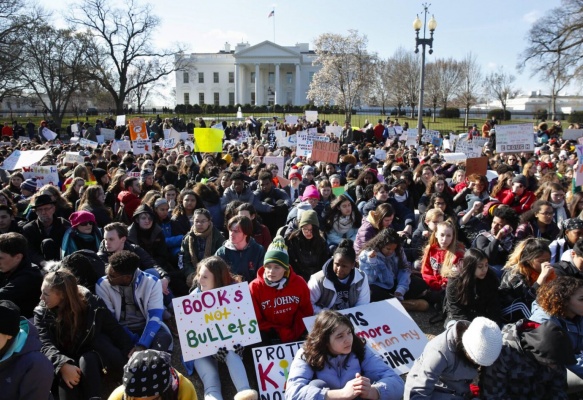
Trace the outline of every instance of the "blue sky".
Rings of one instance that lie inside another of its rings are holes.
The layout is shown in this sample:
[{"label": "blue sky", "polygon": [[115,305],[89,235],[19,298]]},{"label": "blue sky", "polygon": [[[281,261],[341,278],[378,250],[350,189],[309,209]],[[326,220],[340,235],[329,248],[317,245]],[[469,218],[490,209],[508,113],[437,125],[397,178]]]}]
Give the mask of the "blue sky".
[{"label": "blue sky", "polygon": [[[381,57],[389,57],[400,45],[414,52],[414,32],[412,25],[415,16],[423,10],[422,1],[408,0],[337,0],[333,1],[311,0],[277,1],[257,0],[167,0],[153,2],[154,11],[162,18],[162,24],[155,36],[155,46],[165,46],[177,41],[186,44],[190,52],[216,52],[223,49],[225,41],[233,46],[242,40],[252,45],[267,40],[274,40],[273,18],[267,18],[270,11],[275,9],[275,42],[281,45],[292,45],[299,42],[309,42],[312,49],[313,40],[321,33],[330,32],[345,34],[352,28],[369,37],[369,51],[377,52]],[[548,92],[545,84],[536,77],[530,78],[530,70],[520,74],[515,69],[519,55],[526,46],[526,34],[534,22],[560,4],[560,0],[492,0],[485,2],[470,0],[432,0],[429,10],[436,18],[438,25],[435,32],[434,53],[427,56],[427,60],[452,57],[460,59],[471,51],[483,67],[484,74],[501,67],[517,76],[516,86],[526,92],[538,90]],[[40,4],[47,9],[57,11],[56,15],[63,15],[68,7],[61,1],[40,0]],[[575,87],[566,93],[577,94]]]}]

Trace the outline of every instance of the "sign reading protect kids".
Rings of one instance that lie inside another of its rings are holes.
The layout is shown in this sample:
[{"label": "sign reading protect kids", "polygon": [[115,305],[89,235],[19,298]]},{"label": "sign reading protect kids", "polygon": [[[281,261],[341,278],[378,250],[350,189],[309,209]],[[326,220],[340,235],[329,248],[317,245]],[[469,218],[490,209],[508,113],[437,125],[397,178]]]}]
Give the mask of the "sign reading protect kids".
[{"label": "sign reading protect kids", "polygon": [[173,299],[175,314],[184,361],[188,361],[215,354],[222,347],[232,350],[236,344],[245,345],[256,343],[261,341],[259,329],[248,285],[246,282],[197,293],[192,293],[187,296]]},{"label": "sign reading protect kids", "polygon": [[286,385],[291,365],[295,355],[302,346],[304,342],[303,341],[263,347],[257,347],[252,350],[258,384],[260,399],[278,399],[283,400],[285,396]]}]

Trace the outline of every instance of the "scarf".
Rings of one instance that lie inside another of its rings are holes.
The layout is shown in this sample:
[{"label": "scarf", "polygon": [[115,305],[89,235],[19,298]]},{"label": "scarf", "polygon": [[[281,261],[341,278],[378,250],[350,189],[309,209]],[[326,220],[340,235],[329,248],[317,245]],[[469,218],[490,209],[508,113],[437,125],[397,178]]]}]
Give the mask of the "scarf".
[{"label": "scarf", "polygon": [[565,200],[564,200],[557,204],[551,202],[552,207],[555,210],[556,222],[559,227],[561,223],[568,218],[564,207],[565,205]]},{"label": "scarf", "polygon": [[195,265],[200,261],[198,254],[200,254],[200,244],[204,241],[204,258],[211,256],[212,244],[212,240],[213,224],[211,220],[206,231],[200,233],[195,230],[194,225],[188,237],[188,246],[189,252],[191,256],[192,264]]},{"label": "scarf", "polygon": [[353,225],[352,218],[351,216],[341,216],[337,218],[336,218],[333,224],[332,229],[341,235],[345,235],[351,229]]},{"label": "scarf", "polygon": [[280,280],[276,282],[273,282],[268,279],[265,274],[264,274],[263,278],[267,286],[274,288],[277,290],[280,290],[284,288],[287,282],[287,278],[285,277]]},{"label": "scarf", "polygon": [[325,274],[326,278],[332,282],[334,286],[337,296],[336,301],[334,305],[334,309],[346,309],[351,307],[350,302],[349,295],[350,287],[354,279],[355,275],[355,269],[353,268],[347,278],[342,282],[333,271],[333,260],[327,264]]}]

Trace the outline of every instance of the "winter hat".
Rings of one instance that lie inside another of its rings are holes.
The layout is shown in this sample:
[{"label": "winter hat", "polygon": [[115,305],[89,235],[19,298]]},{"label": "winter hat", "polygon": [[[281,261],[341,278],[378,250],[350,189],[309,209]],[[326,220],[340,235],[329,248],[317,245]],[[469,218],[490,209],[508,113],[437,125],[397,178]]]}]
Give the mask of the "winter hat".
[{"label": "winter hat", "polygon": [[303,193],[302,198],[301,200],[304,201],[310,198],[315,198],[320,199],[320,195],[315,185],[310,185],[305,188],[305,189]]},{"label": "winter hat", "polygon": [[79,211],[72,213],[69,218],[72,227],[74,228],[81,224],[88,222],[93,222],[91,223],[96,224],[96,220],[94,215],[90,212],[86,211]]},{"label": "winter hat", "polygon": [[500,329],[496,323],[484,317],[476,317],[471,323],[463,334],[462,339],[462,343],[467,354],[473,362],[481,366],[490,366],[497,360],[502,348],[502,334]]},{"label": "winter hat", "polygon": [[397,171],[398,172],[402,172],[402,168],[398,165],[395,165],[391,167],[391,172]]},{"label": "winter hat", "polygon": [[524,350],[532,354],[538,362],[545,365],[554,364],[565,366],[574,364],[577,362],[574,356],[571,341],[567,333],[562,328],[551,321],[546,321],[535,329],[528,332],[524,333],[521,343]]},{"label": "winter hat", "polygon": [[291,167],[288,173],[288,179],[290,179],[290,180],[295,177],[296,177],[301,180],[302,178],[302,176],[298,169],[294,167]]},{"label": "winter hat", "polygon": [[101,178],[107,174],[108,173],[104,170],[100,168],[95,168],[91,170],[98,183],[100,182]]},{"label": "winter hat", "polygon": [[[289,272],[289,257],[286,244],[284,240],[281,236],[277,236],[272,242],[269,246],[265,254],[264,261],[264,265],[269,263],[273,263],[277,264],[285,269]],[[290,273],[286,272],[286,277]]]},{"label": "winter hat", "polygon": [[302,167],[302,176],[305,176],[310,173],[313,174],[314,174],[314,168],[312,166],[306,165]]},{"label": "winter hat", "polygon": [[9,300],[0,300],[0,321],[2,321],[2,324],[0,324],[0,333],[14,337],[17,336],[20,330],[20,309],[16,304]]},{"label": "winter hat", "polygon": [[562,223],[563,230],[566,232],[567,231],[575,230],[579,229],[583,229],[583,221],[579,218],[568,218],[570,219],[563,220]]},{"label": "winter hat", "polygon": [[228,154],[223,155],[222,159],[226,161],[228,165],[229,164],[232,162],[232,158],[231,154],[226,153]]},{"label": "winter hat", "polygon": [[162,351],[148,350],[135,352],[124,367],[123,384],[125,387],[125,395],[135,397],[147,397],[160,395],[167,391],[171,385],[173,380],[172,375],[171,359],[169,354]]},{"label": "winter hat", "polygon": [[34,204],[31,208],[36,208],[42,206],[50,204],[54,205],[56,202],[52,200],[51,196],[47,194],[42,194],[37,197],[36,198]]},{"label": "winter hat", "polygon": [[21,183],[20,188],[22,190],[26,190],[30,192],[35,193],[37,190],[37,180],[33,178],[30,178]]},{"label": "winter hat", "polygon": [[513,178],[512,183],[519,183],[523,185],[523,186],[527,186],[528,183],[526,177],[523,175],[518,175]]},{"label": "winter hat", "polygon": [[151,169],[146,168],[140,171],[140,182],[145,182],[146,178],[150,176],[153,176],[154,174]]},{"label": "winter hat", "polygon": [[300,218],[299,223],[299,227],[301,228],[306,225],[310,224],[311,225],[319,228],[319,223],[318,219],[317,214],[314,210],[310,210],[303,212]]},{"label": "winter hat", "polygon": [[297,205],[297,213],[296,218],[298,222],[300,220],[303,213],[312,209],[311,205],[307,203],[301,203]]},{"label": "winter hat", "polygon": [[134,212],[133,217],[134,221],[140,214],[145,214],[143,213],[149,214],[154,220],[154,212],[151,207],[145,204],[143,204],[139,206],[138,207]]}]

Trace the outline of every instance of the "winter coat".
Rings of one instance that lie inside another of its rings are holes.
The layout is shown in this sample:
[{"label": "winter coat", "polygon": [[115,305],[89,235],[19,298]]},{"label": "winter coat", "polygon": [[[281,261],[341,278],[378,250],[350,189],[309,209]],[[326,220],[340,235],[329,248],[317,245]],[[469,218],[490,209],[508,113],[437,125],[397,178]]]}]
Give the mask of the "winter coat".
[{"label": "winter coat", "polygon": [[407,190],[406,195],[408,199],[402,202],[397,201],[394,197],[390,197],[388,202],[393,206],[394,210],[394,215],[395,217],[392,224],[393,228],[397,231],[401,231],[405,229],[406,226],[410,225],[413,227],[415,222],[414,205],[413,199]]},{"label": "winter coat", "polygon": [[[304,359],[304,349],[302,348],[296,354],[290,368],[285,394],[285,400],[324,400],[328,390],[336,390],[344,388],[347,382],[354,379],[356,372],[370,379],[372,386],[378,390],[381,400],[398,400],[402,397],[404,385],[402,380],[389,366],[384,363],[380,357],[367,348],[365,349],[364,358],[361,363],[354,353],[336,356],[328,356],[324,368],[320,371],[314,370]],[[315,379],[324,381],[327,388],[320,388],[309,383]]]},{"label": "winter coat", "polygon": [[[423,279],[432,290],[437,291],[441,290],[447,282],[447,277],[442,276],[441,272],[446,254],[448,250],[441,250],[438,245],[434,243],[429,250],[429,255],[425,263],[421,265],[421,270]],[[464,255],[463,251],[458,251],[453,260],[453,266],[449,266],[453,269],[455,267],[457,268],[462,261]]]},{"label": "winter coat", "polygon": [[[329,309],[336,310],[337,291],[332,281],[328,277],[334,273],[332,269],[333,265],[333,259],[329,259],[323,267],[322,270],[312,275],[308,283],[308,287],[310,291],[310,297],[314,312],[316,314],[325,309]],[[350,308],[370,303],[370,289],[367,276],[356,267],[354,270],[354,277],[348,291],[348,303]]]},{"label": "winter coat", "polygon": [[[178,391],[177,395],[176,400],[198,400],[197,395],[193,384],[188,378],[183,376],[179,371],[175,371],[178,378]],[[126,399],[124,392],[125,392],[125,386],[119,386],[112,392],[108,399],[109,400],[122,400]]]},{"label": "winter coat", "polygon": [[265,268],[261,267],[257,273],[257,277],[251,282],[249,286],[260,331],[267,332],[273,329],[278,335],[283,343],[298,341],[306,329],[302,318],[313,315],[313,308],[311,303],[309,290],[305,281],[290,268],[289,276],[284,286],[280,288],[267,286],[263,276]]},{"label": "winter coat", "polygon": [[361,225],[357,232],[356,238],[354,243],[354,247],[356,254],[359,254],[365,243],[374,237],[380,231],[372,225],[372,217],[370,216],[364,217]]},{"label": "winter coat", "polygon": [[461,400],[471,398],[470,384],[478,375],[478,369],[458,353],[457,344],[461,339],[457,333],[459,325],[469,325],[469,321],[458,321],[428,343],[420,357],[415,362],[406,379],[404,395],[404,400],[419,400],[423,399],[440,400]]},{"label": "winter coat", "polygon": [[549,399],[558,400],[567,399],[566,388],[566,370],[563,366],[555,367],[548,367],[541,364],[531,354],[524,350],[521,340],[525,331],[524,325],[520,323],[514,324],[508,324],[503,329],[503,344],[501,352],[496,362],[490,366],[482,369],[479,386],[481,391],[481,398],[488,400],[508,399],[519,400],[545,400]]},{"label": "winter coat", "polygon": [[28,239],[30,256],[31,261],[39,266],[44,261],[46,261],[43,256],[41,250],[41,245],[44,239],[53,239],[57,246],[61,243],[66,230],[71,226],[69,221],[55,215],[53,221],[52,227],[49,235],[47,235],[41,222],[37,219],[28,222],[23,228],[23,235]]},{"label": "winter coat", "polygon": [[539,285],[536,281],[530,286],[525,276],[517,272],[511,271],[506,271],[503,275],[498,291],[498,295],[502,308],[505,308],[517,302],[524,303],[529,310],[533,302],[536,298],[537,292]]},{"label": "winter coat", "polygon": [[[108,206],[98,207],[93,207],[88,204],[84,204],[79,210],[87,211],[91,213],[95,216],[96,221],[96,225],[100,228],[102,228],[106,225],[112,222],[112,216],[109,210],[106,207]],[[113,211],[114,207],[111,207]],[[115,206],[115,202],[114,205]]]},{"label": "winter coat", "polygon": [[561,238],[553,241],[549,246],[551,253],[551,263],[556,263],[560,262],[562,254],[566,251],[570,251],[573,247],[567,242],[566,238]]},{"label": "winter coat", "polygon": [[[183,256],[183,264],[182,271],[186,277],[196,272],[196,266],[193,262],[193,258],[190,250],[192,246],[196,246],[195,242],[197,239],[196,235],[194,235],[191,230],[183,239],[181,245],[181,249]],[[208,254],[214,255],[217,251],[223,244],[225,241],[224,237],[220,231],[213,223],[211,242],[211,248]],[[206,243],[206,237],[204,240]]]},{"label": "winter coat", "polygon": [[129,226],[127,239],[141,248],[147,251],[156,262],[156,264],[167,270],[170,270],[170,256],[163,231],[157,223],[153,223],[152,227],[150,228],[149,232],[145,232],[143,229],[139,228],[138,223],[134,222]]},{"label": "winter coat", "polygon": [[[223,212],[224,212],[228,204],[233,201],[237,200],[254,205],[256,205],[255,196],[251,189],[245,184],[243,191],[239,194],[231,187],[229,187],[225,190],[221,199],[221,208]],[[257,211],[269,212],[263,208],[260,210],[256,207]]]},{"label": "winter coat", "polygon": [[42,301],[34,310],[34,323],[38,330],[42,344],[42,352],[52,363],[56,374],[58,374],[62,366],[66,363],[77,364],[83,354],[91,351],[95,352],[100,356],[101,368],[108,369],[107,359],[102,351],[103,342],[99,339],[101,335],[107,336],[116,348],[120,350],[126,356],[133,347],[130,337],[114,317],[102,299],[91,293],[86,288],[79,286],[80,290],[84,296],[87,303],[87,308],[81,329],[76,333],[72,344],[61,337],[57,325],[57,311],[48,309]]},{"label": "winter coat", "polygon": [[25,255],[19,265],[15,269],[8,273],[0,272],[0,300],[9,300],[15,303],[20,309],[21,315],[27,318],[33,317],[33,311],[39,302],[43,277],[41,271],[37,265],[31,263],[29,258]]},{"label": "winter coat", "polygon": [[521,214],[525,212],[530,210],[532,205],[537,199],[533,192],[529,190],[525,190],[521,196],[517,200],[511,189],[504,189],[499,192],[496,197],[502,204],[510,206],[517,214]]},{"label": "winter coat", "polygon": [[488,259],[488,263],[491,265],[501,266],[505,264],[513,247],[514,241],[514,236],[510,234],[506,236],[501,240],[497,239],[491,232],[485,231],[479,233],[474,240],[472,247],[482,250],[486,255]]},{"label": "winter coat", "polygon": [[169,253],[173,256],[176,256],[180,250],[181,245],[184,235],[177,233],[174,227],[170,218],[167,219],[158,224],[158,225],[162,230]]},{"label": "winter coat", "polygon": [[537,221],[534,219],[529,222],[523,223],[518,226],[515,235],[518,242],[528,237],[541,238],[548,240],[552,242],[559,236],[560,230],[555,222],[551,222],[546,231],[543,233],[540,232]]},{"label": "winter coat", "polygon": [[85,249],[96,252],[98,249],[103,239],[101,232],[95,225],[91,234],[87,235],[81,234],[76,228],[69,228],[66,230],[61,243],[61,259],[79,250]]},{"label": "winter coat", "polygon": [[[407,260],[405,253],[402,247],[401,247],[399,256],[395,253],[389,257],[384,256],[380,251],[376,250],[376,255],[371,258],[372,250],[365,250],[360,253],[359,260],[359,267],[361,271],[367,275],[369,285],[375,285],[385,289],[390,290],[396,287],[395,291],[404,295],[409,289],[411,278],[411,265]],[[402,266],[398,265],[401,260]]]},{"label": "winter coat", "polygon": [[579,270],[573,263],[565,260],[564,260],[552,265],[557,276],[567,276],[574,277],[579,279],[583,279],[583,271]]},{"label": "winter coat", "polygon": [[233,245],[230,240],[225,241],[223,245],[216,251],[215,255],[221,257],[230,267],[232,273],[243,277],[246,282],[250,282],[256,278],[259,267],[263,266],[263,261],[265,253],[265,249],[252,238],[249,238],[249,241],[246,247],[242,250],[237,250]]},{"label": "winter coat", "polygon": [[134,194],[126,190],[122,190],[118,195],[117,198],[120,204],[123,204],[125,213],[130,221],[133,219],[133,215],[136,209],[140,206],[141,202],[140,198]]},{"label": "winter coat", "polygon": [[45,400],[49,399],[50,391],[54,375],[52,364],[41,351],[41,344],[36,327],[23,317],[21,317],[20,330],[11,346],[0,359],[0,382],[2,382],[2,389],[0,393],[0,400],[25,400],[34,399]]},{"label": "winter coat", "polygon": [[484,279],[475,279],[475,287],[471,296],[468,304],[462,304],[459,300],[459,292],[456,286],[459,278],[451,278],[446,288],[446,301],[444,306],[447,315],[445,324],[452,320],[465,320],[470,321],[479,316],[485,317],[496,322],[500,322],[500,306],[498,298],[496,295],[499,283],[495,273],[490,269]]},{"label": "winter coat", "polygon": [[294,270],[299,276],[303,277],[307,283],[311,276],[321,270],[322,266],[326,263],[329,258],[329,250],[326,241],[320,235],[314,226],[313,238],[309,240],[305,238],[301,231],[297,231],[288,238],[287,242],[289,258],[289,263],[293,266]]}]

